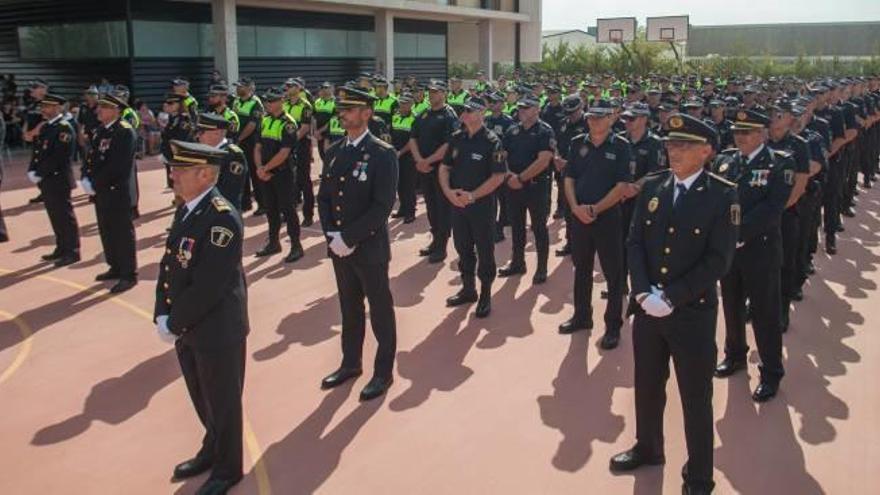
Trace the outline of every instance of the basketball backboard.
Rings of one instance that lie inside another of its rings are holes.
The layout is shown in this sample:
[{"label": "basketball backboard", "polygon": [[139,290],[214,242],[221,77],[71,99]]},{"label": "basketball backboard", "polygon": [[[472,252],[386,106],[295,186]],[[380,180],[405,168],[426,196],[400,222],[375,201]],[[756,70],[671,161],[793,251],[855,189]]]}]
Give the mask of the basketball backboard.
[{"label": "basketball backboard", "polygon": [[647,41],[658,42],[684,42],[688,40],[689,22],[689,16],[664,16],[662,17],[651,17],[647,18],[646,29],[646,37]]},{"label": "basketball backboard", "polygon": [[633,17],[627,17],[625,18],[615,18],[597,19],[597,43],[617,43],[630,42],[635,39],[637,20]]}]

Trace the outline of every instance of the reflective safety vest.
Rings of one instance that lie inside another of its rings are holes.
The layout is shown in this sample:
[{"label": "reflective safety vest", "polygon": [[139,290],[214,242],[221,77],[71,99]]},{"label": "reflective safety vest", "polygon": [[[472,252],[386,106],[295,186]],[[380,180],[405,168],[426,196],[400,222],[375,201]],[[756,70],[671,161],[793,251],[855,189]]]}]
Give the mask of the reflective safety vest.
[{"label": "reflective safety vest", "polygon": [[328,130],[331,137],[341,137],[345,135],[345,130],[341,126],[338,117],[334,115],[329,122]]},{"label": "reflective safety vest", "polygon": [[138,129],[140,125],[141,121],[139,116],[137,112],[130,107],[126,107],[121,114],[121,118],[129,123],[133,128]]},{"label": "reflective safety vest", "polygon": [[395,113],[392,118],[392,129],[399,131],[406,131],[408,132],[412,130],[412,127],[415,120],[415,115],[411,113],[407,116],[403,116],[399,113]]},{"label": "reflective safety vest", "polygon": [[449,93],[447,97],[447,103],[453,106],[463,106],[467,98],[468,94],[466,91],[461,91],[459,94]]},{"label": "reflective safety vest", "polygon": [[283,102],[283,108],[284,112],[292,116],[297,124],[303,124],[303,113],[306,108],[312,109],[311,103],[302,95],[300,95],[299,99],[294,105],[288,101]]},{"label": "reflective safety vest", "polygon": [[[289,114],[283,114],[278,117],[274,117],[271,115],[267,115],[262,118],[260,137],[274,140],[281,141],[283,137],[283,132],[285,125],[289,124],[291,120],[295,120]],[[285,115],[288,119],[284,119]]]},{"label": "reflective safety vest", "polygon": [[253,112],[254,108],[260,101],[258,97],[254,95],[247,99],[248,100],[243,100],[237,97],[233,100],[233,111],[241,117],[249,118]]},{"label": "reflective safety vest", "polygon": [[484,92],[487,88],[488,87],[488,83],[480,81],[477,81],[474,87],[476,91],[480,93]]},{"label": "reflective safety vest", "polygon": [[430,108],[430,102],[426,99],[421,100],[423,101],[414,104],[412,110],[413,115],[417,116]]},{"label": "reflective safety vest", "polygon": [[397,102],[396,98],[390,95],[380,99],[376,100],[373,105],[374,112],[382,114],[391,114],[393,105]]},{"label": "reflective safety vest", "polygon": [[512,115],[516,110],[517,109],[517,105],[516,103],[510,104],[512,103],[505,103],[504,107],[503,112],[508,115]]},{"label": "reflective safety vest", "polygon": [[238,115],[227,107],[223,111],[222,115],[226,121],[230,123],[229,133],[233,134],[238,132],[240,128],[240,120]]},{"label": "reflective safety vest", "polygon": [[188,96],[183,100],[184,107],[187,111],[191,111],[191,107],[195,107],[197,110],[198,106],[196,99],[192,96],[190,95],[186,95]]},{"label": "reflective safety vest", "polygon": [[314,107],[314,112],[319,113],[334,114],[336,105],[335,104],[335,100],[331,98],[329,99],[318,98],[315,102]]}]

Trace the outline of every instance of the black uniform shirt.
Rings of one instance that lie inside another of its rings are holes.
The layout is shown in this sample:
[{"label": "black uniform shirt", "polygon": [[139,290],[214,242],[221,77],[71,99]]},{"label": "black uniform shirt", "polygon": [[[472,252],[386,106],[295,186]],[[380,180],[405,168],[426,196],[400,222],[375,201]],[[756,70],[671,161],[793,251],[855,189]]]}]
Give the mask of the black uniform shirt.
[{"label": "black uniform shirt", "polygon": [[491,115],[486,116],[484,120],[484,125],[495,133],[499,138],[503,137],[507,130],[517,123],[510,115],[508,115],[502,112],[499,116]]},{"label": "black uniform shirt", "polygon": [[[527,169],[537,158],[539,153],[543,151],[553,152],[555,148],[555,141],[553,131],[545,122],[539,120],[526,130],[522,123],[518,123],[510,128],[505,134],[502,141],[504,149],[507,153],[507,167],[512,172],[518,174]],[[548,177],[550,166],[532,180],[542,179]]]},{"label": "black uniform shirt", "polygon": [[412,136],[416,141],[419,152],[423,158],[427,158],[443,145],[447,143],[453,131],[457,129],[458,125],[458,118],[453,110],[450,106],[446,105],[438,110],[428,109],[420,114],[413,125]]},{"label": "black uniform shirt", "polygon": [[540,112],[540,119],[548,124],[554,131],[554,133],[559,134],[561,124],[566,119],[566,115],[561,104],[553,105],[548,102]]},{"label": "black uniform shirt", "polygon": [[631,142],[631,147],[635,165],[631,171],[632,181],[637,181],[649,173],[664,169],[668,167],[665,148],[660,138],[649,130],[648,129],[639,141],[635,142]]},{"label": "black uniform shirt", "polygon": [[575,137],[588,132],[588,126],[585,117],[580,118],[573,122],[567,117],[559,124],[559,131],[557,134],[557,152],[560,157],[567,158],[571,142]]},{"label": "black uniform shirt", "polygon": [[28,171],[32,171],[45,180],[54,180],[55,177],[59,177],[71,187],[75,185],[71,167],[71,161],[76,141],[76,135],[71,123],[59,115],[55,120],[46,122],[34,140],[31,160]]},{"label": "black uniform shirt", "polygon": [[566,177],[574,180],[576,198],[579,204],[593,204],[597,203],[620,182],[629,182],[633,179],[631,171],[634,167],[630,143],[625,139],[617,135],[611,134],[597,147],[590,141],[588,133],[577,137],[572,140],[567,159]]},{"label": "black uniform shirt", "polygon": [[801,173],[805,174],[809,173],[809,164],[811,157],[808,143],[801,137],[789,132],[779,141],[768,140],[767,144],[772,150],[786,151],[791,153],[794,163],[794,169],[796,173]]},{"label": "black uniform shirt", "polygon": [[136,133],[130,124],[120,118],[108,126],[102,125],[97,128],[94,136],[89,158],[83,168],[82,175],[90,179],[94,188],[98,192],[109,190],[113,191],[128,190],[133,169],[132,165],[136,148]]},{"label": "black uniform shirt", "polygon": [[[469,136],[465,129],[461,129],[453,133],[443,163],[450,168],[449,182],[452,189],[475,190],[494,174],[506,172],[501,141],[495,134],[484,126],[474,136]],[[491,195],[478,199],[478,202],[491,201]]]}]

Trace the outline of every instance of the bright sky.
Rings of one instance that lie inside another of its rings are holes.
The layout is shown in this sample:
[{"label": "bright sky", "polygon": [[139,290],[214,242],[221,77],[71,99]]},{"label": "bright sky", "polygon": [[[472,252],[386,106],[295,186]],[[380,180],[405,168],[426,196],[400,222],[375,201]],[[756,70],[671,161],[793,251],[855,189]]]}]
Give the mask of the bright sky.
[{"label": "bright sky", "polygon": [[543,29],[585,29],[589,26],[594,26],[597,18],[620,17],[636,17],[640,26],[644,26],[646,16],[690,15],[690,25],[744,24],[802,22],[880,21],[880,0],[780,0],[736,2],[726,2],[683,0],[627,0],[620,2],[585,0],[543,0]]}]

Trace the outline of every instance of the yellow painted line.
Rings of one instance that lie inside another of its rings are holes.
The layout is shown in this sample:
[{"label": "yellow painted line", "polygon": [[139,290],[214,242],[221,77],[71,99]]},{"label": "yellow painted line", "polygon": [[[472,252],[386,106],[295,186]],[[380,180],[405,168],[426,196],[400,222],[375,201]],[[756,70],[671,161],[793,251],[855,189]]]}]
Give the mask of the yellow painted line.
[{"label": "yellow painted line", "polygon": [[[263,495],[271,495],[272,491],[267,468],[264,461],[262,451],[246,414],[245,413],[243,420],[245,442],[248,452],[254,463],[254,469],[258,487],[258,494]],[[64,279],[48,275],[38,275],[34,278],[41,279],[106,298],[111,302],[127,309],[153,324],[153,315],[137,306],[111,294],[106,290],[96,290],[81,284]],[[4,312],[0,310],[0,314],[14,321],[25,338],[22,348],[12,364],[0,377],[0,383],[13,374],[29,354],[31,346],[32,333],[26,323],[19,318]],[[14,272],[0,267],[0,274],[7,274]]]},{"label": "yellow painted line", "polygon": [[31,351],[33,339],[33,333],[29,325],[20,317],[7,312],[0,310],[0,315],[14,323],[17,327],[23,339],[15,358],[8,368],[0,375],[0,384],[6,381],[14,374],[27,358]]}]

